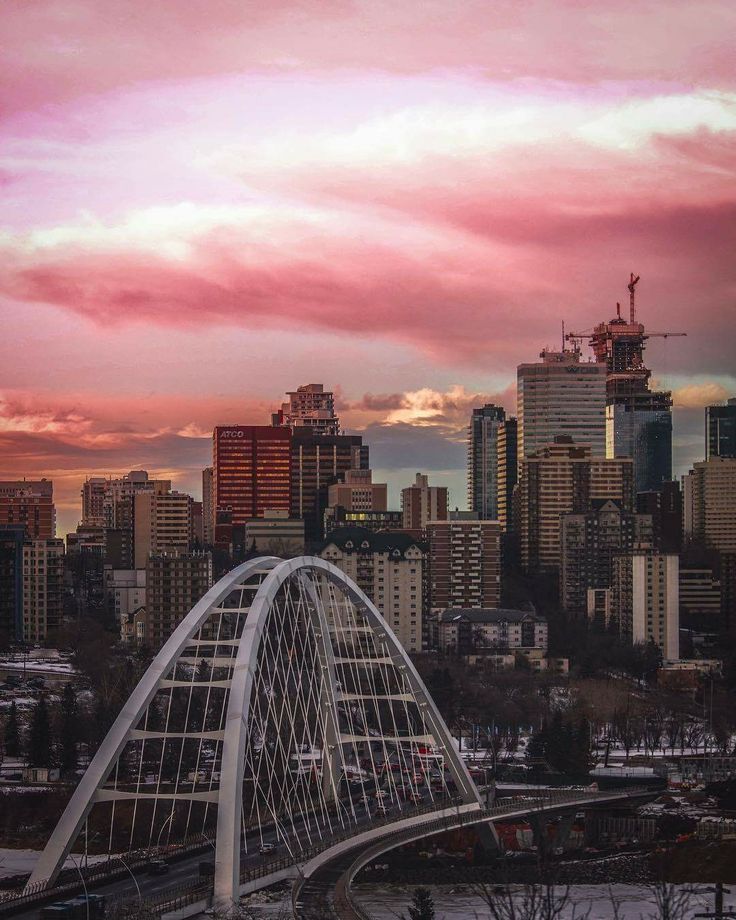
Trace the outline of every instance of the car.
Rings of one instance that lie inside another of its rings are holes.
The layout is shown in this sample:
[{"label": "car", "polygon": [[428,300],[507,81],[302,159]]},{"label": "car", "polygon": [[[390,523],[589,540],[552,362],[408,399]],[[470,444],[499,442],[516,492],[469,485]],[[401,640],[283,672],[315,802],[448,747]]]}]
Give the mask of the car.
[{"label": "car", "polygon": [[407,800],[413,804],[417,805],[422,804],[423,800],[423,796],[417,792],[413,792],[407,796]]},{"label": "car", "polygon": [[386,806],[379,803],[376,807],[374,813],[374,817],[384,817],[388,815],[388,810]]},{"label": "car", "polygon": [[265,842],[260,845],[259,850],[259,855],[263,856],[273,854],[276,850],[278,846],[274,843]]},{"label": "car", "polygon": [[169,873],[169,865],[162,859],[155,859],[148,863],[147,870],[148,874],[153,875],[163,875]]}]

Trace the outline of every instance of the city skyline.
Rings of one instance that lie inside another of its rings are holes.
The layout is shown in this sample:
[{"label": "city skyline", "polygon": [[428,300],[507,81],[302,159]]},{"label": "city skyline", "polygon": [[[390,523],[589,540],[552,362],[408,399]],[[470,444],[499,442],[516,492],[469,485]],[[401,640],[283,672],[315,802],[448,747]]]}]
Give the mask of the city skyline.
[{"label": "city skyline", "polygon": [[639,314],[649,329],[687,331],[687,340],[650,340],[645,355],[657,384],[674,394],[674,475],[682,474],[703,455],[703,407],[736,394],[732,337],[733,149],[736,115],[732,64],[724,39],[734,18],[731,4],[716,1],[706,16],[682,1],[634,12],[625,3],[499,6],[491,20],[483,4],[435,3],[431,18],[421,5],[287,5],[262,10],[219,2],[170,13],[128,0],[113,21],[94,3],[40,3],[32,20],[16,3],[3,10],[8,36],[2,67],[0,275],[0,477],[49,475],[55,485],[60,534],[75,527],[84,475],[117,474],[142,466],[196,496],[214,425],[266,424],[288,389],[313,380],[335,389],[342,426],[370,443],[375,479],[388,482],[390,507],[418,469],[450,489],[450,504],[465,508],[465,428],[472,409],[491,401],[515,413],[514,368],[559,341],[561,321],[580,331],[613,317],[630,271],[640,273]]}]

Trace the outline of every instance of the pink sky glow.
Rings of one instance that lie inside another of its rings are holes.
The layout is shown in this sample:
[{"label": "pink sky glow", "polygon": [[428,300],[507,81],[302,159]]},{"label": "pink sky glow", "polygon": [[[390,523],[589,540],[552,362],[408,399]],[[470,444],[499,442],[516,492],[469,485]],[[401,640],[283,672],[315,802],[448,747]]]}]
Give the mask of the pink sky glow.
[{"label": "pink sky glow", "polygon": [[736,7],[731,1],[453,2],[438,0],[253,3],[240,0],[120,0],[113,4],[82,0],[5,0],[0,11],[0,313],[0,477],[47,474],[55,479],[62,532],[76,524],[83,476],[145,467],[198,494],[198,472],[209,459],[209,434],[214,424],[266,422],[287,388],[317,380],[337,390],[345,427],[366,432],[376,469],[395,489],[421,468],[450,486],[454,503],[465,505],[463,428],[470,408],[488,398],[513,409],[515,366],[559,339],[561,321],[582,330],[614,314],[630,270],[641,272],[640,315],[651,329],[688,331],[688,339],[651,340],[647,354],[658,381],[676,391],[676,472],[702,455],[702,406],[736,393],[736,259]]}]

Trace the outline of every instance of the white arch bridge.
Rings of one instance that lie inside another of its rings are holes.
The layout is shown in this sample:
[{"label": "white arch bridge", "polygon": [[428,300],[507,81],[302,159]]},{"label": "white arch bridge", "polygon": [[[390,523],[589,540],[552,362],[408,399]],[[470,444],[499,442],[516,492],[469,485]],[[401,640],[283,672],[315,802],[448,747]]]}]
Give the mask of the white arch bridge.
[{"label": "white arch bridge", "polygon": [[494,819],[485,809],[478,790],[452,744],[449,732],[405,651],[372,603],[340,570],[322,559],[305,556],[289,560],[261,556],[230,571],[197,603],[157,655],[110,730],[75,791],[38,862],[25,890],[39,894],[54,889],[63,863],[80,836],[110,854],[154,854],[206,840],[215,847],[214,904],[227,911],[243,893],[285,878],[299,877],[298,888],[323,865],[363,841],[367,850],[399,833],[415,837],[440,818],[448,825]]}]

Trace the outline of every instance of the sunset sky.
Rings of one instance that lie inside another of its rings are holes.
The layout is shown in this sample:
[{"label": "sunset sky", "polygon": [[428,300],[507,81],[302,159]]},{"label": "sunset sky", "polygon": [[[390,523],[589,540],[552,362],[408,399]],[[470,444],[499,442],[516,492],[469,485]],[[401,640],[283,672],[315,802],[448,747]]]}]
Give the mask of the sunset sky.
[{"label": "sunset sky", "polygon": [[146,468],[200,497],[199,470],[209,462],[213,424],[266,423],[287,389],[317,381],[337,391],[344,427],[365,433],[378,477],[389,479],[393,495],[421,469],[451,488],[452,503],[465,506],[464,427],[471,407],[489,399],[515,407],[515,366],[560,339],[560,322],[580,331],[614,315],[631,270],[640,273],[639,316],[653,330],[687,331],[688,338],[652,339],[646,353],[657,381],[675,391],[675,467],[678,474],[703,454],[703,405],[736,394],[736,4],[731,0],[556,0],[331,0],[285,3],[242,0],[3,0],[0,10],[0,315],[0,478],[46,475],[55,480],[61,533],[79,519],[79,490],[83,477]]}]

